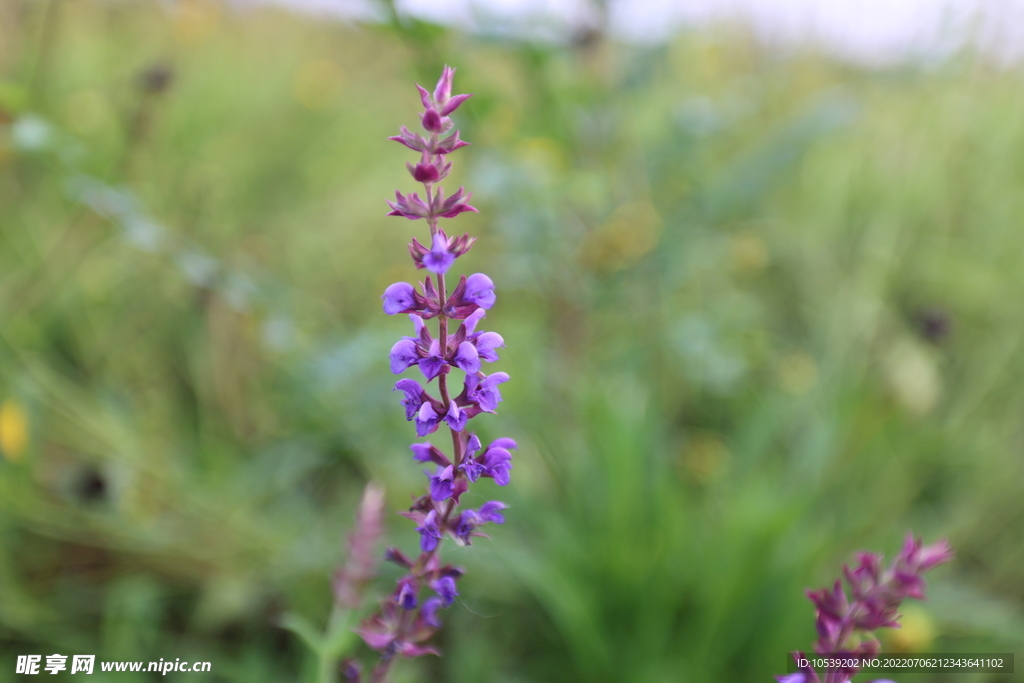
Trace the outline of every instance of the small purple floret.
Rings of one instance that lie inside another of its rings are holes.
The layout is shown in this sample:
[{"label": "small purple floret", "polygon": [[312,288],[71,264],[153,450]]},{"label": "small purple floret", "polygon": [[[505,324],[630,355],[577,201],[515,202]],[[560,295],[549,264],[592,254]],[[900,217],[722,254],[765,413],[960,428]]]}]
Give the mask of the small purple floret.
[{"label": "small purple floret", "polygon": [[430,552],[437,548],[439,540],[443,537],[437,523],[435,511],[431,510],[425,519],[422,526],[415,528],[421,534],[421,550],[424,552]]},{"label": "small purple floret", "polygon": [[449,576],[444,576],[432,583],[431,587],[443,601],[446,607],[451,605],[458,594],[455,579]]},{"label": "small purple floret", "polygon": [[387,288],[382,296],[383,302],[383,309],[386,314],[393,315],[415,308],[416,305],[413,286],[404,282],[399,282],[391,285]]},{"label": "small purple floret", "polygon": [[408,338],[404,338],[396,343],[392,348],[390,354],[390,366],[392,373],[399,374],[412,365],[417,364],[419,361],[415,342]]},{"label": "small purple floret", "polygon": [[441,236],[440,232],[434,235],[430,251],[425,254],[423,258],[423,265],[426,269],[438,274],[445,274],[455,260],[455,255],[449,251],[448,240]]},{"label": "small purple floret", "polygon": [[464,300],[477,305],[485,309],[489,309],[494,305],[496,298],[494,291],[494,283],[487,275],[480,273],[476,273],[467,277]]}]

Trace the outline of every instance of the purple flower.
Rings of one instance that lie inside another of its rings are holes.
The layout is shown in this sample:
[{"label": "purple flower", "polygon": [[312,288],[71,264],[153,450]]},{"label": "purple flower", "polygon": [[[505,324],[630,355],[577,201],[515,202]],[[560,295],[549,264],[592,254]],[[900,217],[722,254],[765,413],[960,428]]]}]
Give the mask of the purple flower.
[{"label": "purple flower", "polygon": [[503,524],[506,518],[497,511],[507,508],[507,505],[499,501],[490,501],[481,506],[478,516],[481,523],[492,522],[498,524]]},{"label": "purple flower", "polygon": [[438,419],[437,414],[430,402],[424,402],[420,407],[415,419],[417,434],[421,437],[428,435],[437,429],[438,423]]},{"label": "purple flower", "polygon": [[454,601],[455,597],[459,594],[457,590],[455,580],[450,576],[443,576],[431,584],[431,587],[443,601],[445,607],[449,607]]},{"label": "purple flower", "polygon": [[469,418],[468,413],[460,408],[456,401],[451,401],[449,409],[444,419],[452,430],[460,433],[465,426]]},{"label": "purple flower", "polygon": [[419,363],[419,359],[415,342],[408,338],[404,338],[396,343],[392,348],[390,354],[390,363],[391,371],[395,374],[399,374],[412,365]]},{"label": "purple flower", "polygon": [[443,536],[437,524],[436,516],[436,511],[431,510],[427,515],[423,522],[422,526],[415,528],[421,534],[421,550],[424,552],[430,552],[436,549],[439,541]]},{"label": "purple flower", "polygon": [[490,309],[494,304],[496,300],[494,292],[494,283],[489,277],[481,273],[476,273],[467,277],[466,287],[465,300],[471,303],[474,303],[484,309]]},{"label": "purple flower", "polygon": [[406,411],[406,418],[409,422],[417,415],[425,401],[425,393],[419,383],[411,379],[401,379],[395,385],[394,390],[400,390],[404,392],[405,396],[402,401]]},{"label": "purple flower", "polygon": [[453,492],[453,483],[454,477],[452,464],[445,467],[438,466],[437,470],[435,475],[428,475],[429,479],[429,487],[431,498],[435,501],[442,501],[451,497]]},{"label": "purple flower", "polygon": [[425,601],[421,611],[425,623],[435,628],[439,628],[441,624],[437,615],[437,611],[442,605],[442,599],[434,597]]},{"label": "purple flower", "polygon": [[423,258],[423,266],[432,272],[439,274],[445,274],[455,260],[455,255],[450,252],[448,241],[440,231],[434,235],[431,249]]},{"label": "purple flower", "polygon": [[[923,572],[951,559],[953,554],[945,540],[927,547],[911,535],[891,565],[884,568],[881,556],[873,553],[857,553],[857,565],[843,567],[843,573],[849,585],[853,600],[849,599],[840,579],[830,587],[806,592],[815,607],[818,638],[814,646],[815,652],[875,656],[879,651],[879,642],[871,633],[879,628],[899,626],[898,607],[907,597],[924,599]],[[819,683],[818,675],[813,669],[803,668],[798,673],[776,678],[782,683]],[[824,680],[829,682],[846,683],[860,670],[855,667],[829,668]],[[795,653],[798,663],[803,654]],[[890,683],[881,679],[872,683]]]},{"label": "purple flower", "polygon": [[391,285],[387,288],[382,296],[383,304],[383,309],[386,314],[390,315],[417,310],[417,293],[412,285],[404,282],[399,282]]},{"label": "purple flower", "polygon": [[500,359],[494,349],[505,347],[503,336],[495,332],[482,332],[476,337],[474,341],[479,357],[490,362],[495,362]]},{"label": "purple flower", "polygon": [[466,399],[470,402],[478,405],[480,409],[486,412],[494,412],[502,399],[498,385],[509,380],[508,373],[498,372],[485,377],[481,380],[478,375],[466,375],[465,388]]},{"label": "purple flower", "polygon": [[[454,359],[454,364],[467,373],[473,374],[479,371],[480,367],[480,357],[477,346],[469,342],[462,342],[459,346]],[[391,366],[394,367],[394,361]]]},{"label": "purple flower", "polygon": [[396,592],[396,600],[401,607],[406,610],[410,610],[415,609],[418,603],[416,580],[413,576],[409,575],[399,580]]},{"label": "purple flower", "polygon": [[443,368],[447,365],[447,361],[441,356],[439,341],[435,339],[432,341],[426,356],[419,360],[419,366],[428,382],[434,379],[437,375],[441,373]]}]

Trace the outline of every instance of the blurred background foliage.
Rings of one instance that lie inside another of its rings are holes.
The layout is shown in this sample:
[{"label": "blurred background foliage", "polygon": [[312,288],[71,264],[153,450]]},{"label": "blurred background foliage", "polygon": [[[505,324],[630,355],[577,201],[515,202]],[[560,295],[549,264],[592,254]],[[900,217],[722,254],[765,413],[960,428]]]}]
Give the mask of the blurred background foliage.
[{"label": "blurred background foliage", "polygon": [[[765,681],[814,638],[813,611],[802,590],[831,582],[855,549],[896,551],[906,531],[951,539],[959,558],[932,578],[930,601],[907,607],[907,627],[886,641],[896,651],[1011,651],[1024,641],[1024,429],[1024,267],[1024,77],[968,52],[926,67],[857,68],[810,51],[766,49],[737,27],[684,33],[665,46],[627,47],[591,29],[560,45],[465,34],[411,20],[368,25],[190,0],[171,5],[83,0],[1,0],[0,25],[0,680],[12,680],[18,653],[96,654],[102,659],[212,661],[213,674],[176,674],[179,681],[312,681],[316,664],[279,621],[290,610],[322,625],[330,610],[329,579],[365,481],[385,483],[390,509],[401,509],[426,483],[407,451],[413,435],[392,394],[386,352],[408,324],[380,314],[378,295],[391,282],[415,277],[403,244],[424,226],[383,216],[392,189],[412,190],[405,149],[383,139],[416,120],[414,81],[432,84],[444,62],[458,66],[457,91],[475,93],[456,121],[473,146],[456,153],[454,182],[473,190],[480,211],[454,225],[481,238],[460,266],[492,275],[500,295],[487,323],[509,342],[499,367],[512,375],[499,417],[481,419],[483,437],[512,436],[521,443],[510,488],[474,491],[510,502],[509,523],[470,549],[446,551],[469,570],[439,642],[446,656],[402,664],[399,681]],[[391,518],[389,540],[410,549],[417,543],[410,523]],[[998,675],[917,676],[905,680],[999,681]],[[390,590],[397,575],[385,567],[374,594]]]}]

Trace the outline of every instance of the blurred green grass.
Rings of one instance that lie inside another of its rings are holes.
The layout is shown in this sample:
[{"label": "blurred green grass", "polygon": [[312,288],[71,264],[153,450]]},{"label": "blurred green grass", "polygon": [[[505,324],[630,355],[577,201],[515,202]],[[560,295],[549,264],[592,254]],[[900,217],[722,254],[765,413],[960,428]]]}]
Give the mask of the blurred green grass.
[{"label": "blurred green grass", "polygon": [[[381,480],[396,511],[424,484],[406,449],[412,435],[396,407],[385,352],[407,324],[380,316],[377,296],[390,282],[414,277],[403,244],[422,226],[383,217],[391,190],[410,190],[404,149],[383,139],[416,115],[415,81],[432,83],[444,62],[459,66],[458,90],[476,93],[457,118],[470,147],[458,152],[453,183],[466,184],[482,213],[461,216],[457,227],[481,238],[461,266],[493,276],[500,298],[487,323],[507,339],[500,368],[512,374],[500,415],[481,424],[484,438],[511,435],[521,443],[511,487],[480,492],[510,502],[509,523],[470,549],[449,551],[469,571],[441,639],[445,658],[402,665],[400,681],[764,681],[813,640],[813,611],[802,590],[830,582],[855,549],[896,550],[905,531],[951,538],[959,560],[938,573],[901,646],[937,651],[1012,651],[1024,639],[1021,336],[1024,103],[1020,72],[965,53],[937,66],[864,71],[810,52],[776,53],[733,29],[683,34],[666,47],[630,48],[597,36],[562,47],[461,34],[415,22],[360,27],[263,8],[244,11],[196,0],[174,5],[5,0],[0,12],[0,303],[0,681],[13,677],[15,655],[33,652],[93,653],[104,659],[213,661],[213,681],[310,680],[315,667],[294,637],[275,626],[286,609],[323,623],[330,608],[329,578],[364,481]],[[398,517],[388,523],[391,542],[415,546],[411,526]]]}]

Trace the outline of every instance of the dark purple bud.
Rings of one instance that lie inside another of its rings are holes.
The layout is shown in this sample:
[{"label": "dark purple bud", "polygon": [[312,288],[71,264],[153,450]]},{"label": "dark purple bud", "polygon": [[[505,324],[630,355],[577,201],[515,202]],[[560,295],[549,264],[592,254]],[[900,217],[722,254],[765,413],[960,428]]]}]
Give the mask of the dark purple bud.
[{"label": "dark purple bud", "polygon": [[406,338],[397,342],[392,348],[390,354],[390,363],[391,371],[395,374],[399,374],[409,367],[419,362],[416,345],[412,340]]},{"label": "dark purple bud", "polygon": [[441,624],[437,614],[438,610],[442,605],[441,598],[433,597],[425,601],[422,608],[421,613],[425,622],[429,625],[435,628],[439,628]]},{"label": "dark purple bud", "polygon": [[346,683],[361,683],[361,666],[357,661],[346,659],[341,662],[340,668],[341,676]]},{"label": "dark purple bud", "polygon": [[[480,356],[478,352],[478,348],[469,342],[462,342],[459,346],[456,354],[454,358],[454,364],[461,369],[470,374],[480,371]],[[394,368],[394,361],[392,361],[392,368]]]},{"label": "dark purple bud", "polygon": [[445,607],[451,606],[458,593],[455,580],[449,576],[444,576],[432,583],[431,587],[443,601]]},{"label": "dark purple bud", "polygon": [[408,557],[397,548],[393,547],[385,548],[384,559],[385,561],[389,561],[407,569],[412,568],[412,562]]},{"label": "dark purple bud", "polygon": [[438,529],[436,511],[431,510],[428,514],[421,526],[415,529],[421,534],[421,550],[424,552],[430,552],[437,548],[439,540],[443,537],[439,528]]},{"label": "dark purple bud", "polygon": [[468,416],[466,412],[459,407],[456,401],[451,401],[448,411],[444,419],[453,431],[461,432],[465,426],[468,420]]},{"label": "dark purple bud", "polygon": [[428,108],[421,116],[421,121],[424,129],[434,133],[441,133],[444,129],[442,117],[436,109]]},{"label": "dark purple bud", "polygon": [[408,611],[416,608],[418,601],[417,597],[418,589],[416,583],[416,579],[410,575],[399,580],[396,591],[396,602],[404,609]]},{"label": "dark purple bud", "polygon": [[415,419],[417,433],[421,438],[437,430],[438,422],[437,414],[430,402],[424,402],[420,407]]},{"label": "dark purple bud", "polygon": [[490,309],[494,304],[496,300],[493,281],[487,276],[481,273],[476,273],[467,277],[464,300],[477,305],[485,309]]},{"label": "dark purple bud", "polygon": [[447,466],[451,464],[445,454],[430,443],[413,443],[410,447],[414,454],[414,460],[421,462],[432,462],[441,466]]},{"label": "dark purple bud", "polygon": [[451,497],[453,492],[453,484],[454,480],[453,467],[450,465],[446,467],[438,467],[436,474],[430,476],[427,472],[429,479],[429,487],[431,498],[435,501],[442,501]]},{"label": "dark purple bud", "polygon": [[424,267],[432,272],[439,274],[444,274],[455,261],[455,255],[449,251],[448,241],[441,230],[434,234],[431,250],[423,256],[422,262]]},{"label": "dark purple bud", "polygon": [[419,366],[428,382],[433,379],[442,372],[442,368],[448,364],[446,360],[441,355],[439,340],[434,339],[430,346],[426,357],[419,360]]},{"label": "dark purple bud", "polygon": [[417,415],[424,403],[425,398],[423,389],[419,383],[411,379],[401,379],[395,385],[394,390],[400,390],[404,392],[405,396],[402,401],[406,411],[406,419],[411,420]]},{"label": "dark purple bud", "polygon": [[426,154],[424,160],[414,166],[410,163],[406,164],[409,171],[413,178],[418,182],[426,184],[437,182],[440,178],[440,173],[438,167],[434,164],[426,159]]}]

